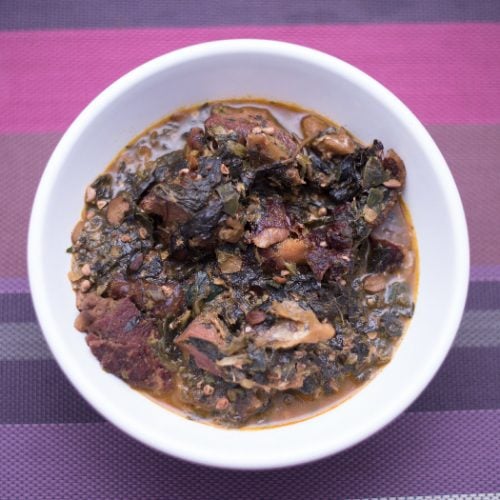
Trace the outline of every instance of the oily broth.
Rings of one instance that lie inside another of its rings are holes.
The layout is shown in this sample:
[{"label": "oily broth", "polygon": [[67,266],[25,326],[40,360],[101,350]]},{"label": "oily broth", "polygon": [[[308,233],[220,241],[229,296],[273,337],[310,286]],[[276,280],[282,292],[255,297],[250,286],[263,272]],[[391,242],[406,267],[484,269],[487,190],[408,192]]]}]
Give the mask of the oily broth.
[{"label": "oily broth", "polygon": [[[114,177],[113,187],[115,195],[121,188],[115,177],[119,167],[126,165],[126,171],[137,172],[144,168],[146,164],[169,152],[184,148],[186,134],[193,127],[203,127],[204,122],[208,117],[213,103],[195,106],[180,110],[157,122],[133,139],[113,160],[105,171]],[[278,393],[274,398],[274,403],[266,410],[265,414],[252,417],[246,425],[246,429],[258,429],[280,425],[285,425],[307,419],[330,410],[353,396],[366,382],[360,383],[347,378],[339,390],[334,394],[313,399],[301,394]],[[317,113],[309,111],[292,104],[278,103],[261,99],[223,100],[223,102],[234,107],[249,106],[267,108],[286,129],[301,137],[300,122],[305,115],[315,114],[335,127],[340,125]],[[411,255],[412,261],[406,271],[392,274],[390,282],[403,280],[410,286],[413,302],[415,302],[418,283],[418,259],[416,238],[408,209],[401,198],[400,202],[407,232],[411,241]],[[164,397],[159,398],[145,391],[140,391],[150,399],[169,410],[192,419],[211,424],[210,417],[197,416],[182,400],[175,375],[172,391]],[[357,143],[364,146],[364,143],[351,135]],[[404,323],[405,332],[410,320],[406,319]],[[395,350],[401,339],[393,343]],[[380,367],[375,370],[375,374],[384,367]]]}]

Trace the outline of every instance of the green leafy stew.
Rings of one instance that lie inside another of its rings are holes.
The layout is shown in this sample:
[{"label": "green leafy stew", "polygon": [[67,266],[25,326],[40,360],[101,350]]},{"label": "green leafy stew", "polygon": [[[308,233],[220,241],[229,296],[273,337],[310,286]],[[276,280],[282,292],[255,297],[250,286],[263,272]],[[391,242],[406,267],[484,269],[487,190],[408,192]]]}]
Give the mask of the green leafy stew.
[{"label": "green leafy stew", "polygon": [[70,275],[79,313],[74,326],[86,334],[87,344],[104,369],[173,410],[192,418],[225,426],[269,426],[300,420],[340,404],[390,360],[414,310],[417,276],[417,247],[411,220],[401,198],[405,183],[405,166],[400,157],[377,140],[366,146],[341,126],[317,114],[291,105],[256,100],[214,102],[176,112],[154,125],[128,144],[101,175],[86,188],[83,214],[72,234],[72,265]]}]

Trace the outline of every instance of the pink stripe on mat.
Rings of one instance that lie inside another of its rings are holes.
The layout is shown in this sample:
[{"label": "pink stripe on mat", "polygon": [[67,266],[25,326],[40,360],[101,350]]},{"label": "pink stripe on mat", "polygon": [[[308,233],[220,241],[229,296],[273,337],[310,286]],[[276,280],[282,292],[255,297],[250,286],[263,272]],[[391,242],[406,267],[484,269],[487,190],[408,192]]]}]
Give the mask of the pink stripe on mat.
[{"label": "pink stripe on mat", "polygon": [[282,40],[307,45],[335,55],[363,69],[386,85],[407,103],[425,123],[496,123],[500,121],[500,25],[484,23],[458,24],[338,25],[321,25],[150,29],[48,31],[32,32],[5,32],[0,34],[0,110],[0,132],[59,131],[65,129],[87,103],[115,79],[146,60],[183,46],[215,39],[252,37]]},{"label": "pink stripe on mat", "polygon": [[[108,424],[6,425],[0,427],[0,481],[3,498],[72,498],[76,493],[83,498],[158,498],[197,498],[202,488],[205,498],[233,498],[238,490],[238,498],[337,498],[443,494],[456,492],[499,491],[500,411],[461,411],[457,412],[427,412],[406,414],[374,437],[350,450],[334,457],[299,468],[261,472],[245,472],[217,470],[185,463],[157,453],[135,442]],[[298,473],[301,478],[301,482],[294,481]]]}]

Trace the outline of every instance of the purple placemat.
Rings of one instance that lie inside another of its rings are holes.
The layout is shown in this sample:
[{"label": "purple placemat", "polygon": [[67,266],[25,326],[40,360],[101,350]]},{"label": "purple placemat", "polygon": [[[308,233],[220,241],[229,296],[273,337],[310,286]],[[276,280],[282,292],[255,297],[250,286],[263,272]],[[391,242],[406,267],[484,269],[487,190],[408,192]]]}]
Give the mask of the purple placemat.
[{"label": "purple placemat", "polygon": [[[188,1],[18,1],[0,0],[0,198],[3,208],[0,229],[0,498],[360,498],[401,497],[500,498],[500,224],[500,1],[468,1],[326,0]],[[283,470],[260,472],[223,471],[190,464],[154,452],[117,431],[89,407],[66,381],[43,341],[31,304],[26,275],[25,251],[28,217],[36,186],[50,153],[72,119],[99,92],[120,75],[152,57],[189,44],[215,39],[245,37],[269,38],[295,42],[331,53],[365,70],[400,96],[426,125],[448,160],[464,200],[471,238],[471,284],[465,315],[455,344],[435,380],[406,413],[376,436],[341,454],[312,464]]]}]

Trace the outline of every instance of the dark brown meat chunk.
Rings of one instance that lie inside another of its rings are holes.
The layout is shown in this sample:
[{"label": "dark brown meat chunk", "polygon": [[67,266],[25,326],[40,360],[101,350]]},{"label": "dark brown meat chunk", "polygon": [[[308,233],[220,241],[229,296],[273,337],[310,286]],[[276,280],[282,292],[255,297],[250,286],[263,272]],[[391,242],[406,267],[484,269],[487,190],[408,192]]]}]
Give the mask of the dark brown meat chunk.
[{"label": "dark brown meat chunk", "polygon": [[304,138],[310,138],[315,137],[325,130],[331,126],[328,123],[320,118],[314,115],[307,115],[301,119],[301,128]]},{"label": "dark brown meat chunk", "polygon": [[350,272],[353,266],[352,243],[353,245],[351,226],[345,221],[339,219],[332,224],[320,227],[310,232],[307,238],[309,243],[309,249],[306,256],[306,261],[316,278],[321,282],[328,270],[332,278],[344,276]]},{"label": "dark brown meat chunk", "polygon": [[92,352],[99,360],[105,370],[118,376],[137,388],[150,390],[156,393],[162,393],[168,390],[171,384],[171,375],[160,362],[153,349],[154,344],[158,336],[152,322],[140,319],[140,312],[129,298],[114,300],[110,298],[103,298],[93,294],[89,294],[80,302],[81,312],[75,323],[76,328],[87,333],[86,340]]},{"label": "dark brown meat chunk", "polygon": [[384,182],[385,187],[395,188],[399,191],[403,189],[405,184],[406,178],[406,169],[404,163],[394,150],[389,149],[383,161],[384,169],[390,173],[389,179]]},{"label": "dark brown meat chunk", "polygon": [[290,231],[290,222],[282,199],[278,196],[274,196],[261,201],[260,212],[252,238],[252,243],[259,248],[267,248],[276,243],[281,242],[288,238]]},{"label": "dark brown meat chunk", "polygon": [[297,143],[289,132],[285,130],[268,110],[261,108],[247,106],[238,108],[224,105],[217,105],[212,108],[211,114],[205,123],[207,133],[218,141],[235,140],[246,146],[250,155],[261,161],[277,161],[289,158],[297,151]]},{"label": "dark brown meat chunk", "polygon": [[126,215],[132,207],[132,203],[128,200],[128,196],[123,193],[117,196],[110,201],[108,207],[106,216],[109,223],[116,226],[121,224]]},{"label": "dark brown meat chunk", "polygon": [[388,214],[384,222],[373,231],[370,236],[371,248],[371,253],[368,262],[368,270],[371,272],[377,272],[390,271],[401,265],[405,257],[411,246],[411,241],[408,236],[409,232],[407,223],[404,217],[400,204],[398,202]]},{"label": "dark brown meat chunk", "polygon": [[191,322],[181,335],[176,338],[175,343],[183,350],[186,355],[192,356],[199,368],[220,377],[222,373],[216,362],[219,351],[223,349],[229,335],[226,325],[219,319],[215,313],[206,312],[202,314]]},{"label": "dark brown meat chunk", "polygon": [[152,315],[161,319],[168,319],[180,313],[183,309],[185,305],[184,294],[180,285],[173,281],[168,281],[161,285],[146,282],[142,280],[133,281],[117,280],[110,283],[108,293],[112,298],[117,299],[129,297],[140,310],[146,312],[150,312]]},{"label": "dark brown meat chunk", "polygon": [[187,146],[192,150],[196,150],[200,152],[204,150],[205,144],[205,135],[203,129],[197,127],[193,127],[189,132],[186,141]]},{"label": "dark brown meat chunk", "polygon": [[199,211],[208,204],[209,200],[215,198],[214,189],[221,181],[221,160],[217,158],[209,158],[205,157],[200,159],[197,172],[189,172],[181,170],[176,176],[153,186],[150,191],[141,202],[140,207],[147,213],[152,213],[161,216],[165,224],[181,224],[187,222]]}]

